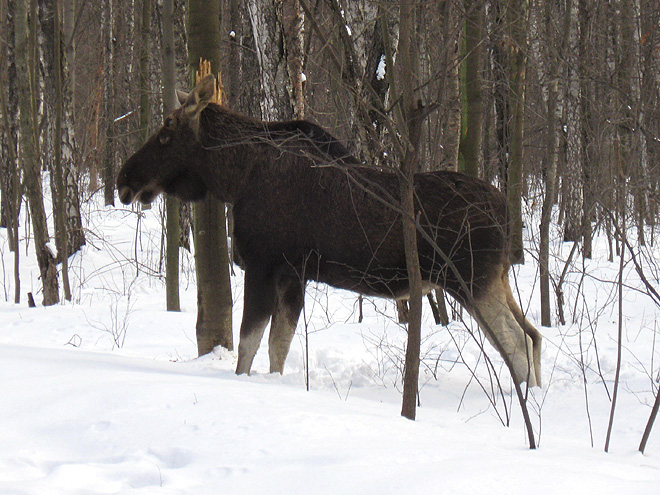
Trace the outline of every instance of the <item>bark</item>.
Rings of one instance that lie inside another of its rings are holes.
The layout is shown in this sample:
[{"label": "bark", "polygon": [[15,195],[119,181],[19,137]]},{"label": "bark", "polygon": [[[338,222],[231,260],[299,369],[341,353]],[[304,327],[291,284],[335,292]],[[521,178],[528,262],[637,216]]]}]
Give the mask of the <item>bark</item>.
[{"label": "bark", "polygon": [[[450,42],[452,47],[449,51],[446,65],[448,69],[447,74],[446,95],[445,99],[449,107],[442,137],[443,146],[445,151],[445,169],[458,170],[461,133],[461,76],[459,69],[460,44],[458,39],[451,39]],[[458,16],[458,9],[454,2],[445,1],[445,32],[454,32],[459,21]]]},{"label": "bark", "polygon": [[564,242],[578,242],[582,235],[581,215],[582,207],[582,182],[581,173],[583,156],[582,155],[582,126],[579,109],[579,75],[577,70],[578,64],[577,54],[580,34],[579,29],[577,0],[567,0],[567,14],[569,21],[569,46],[567,60],[567,84],[568,88],[565,97],[566,103],[564,107],[566,127],[566,147],[565,168],[562,179],[561,207],[564,215]]},{"label": "bark", "polygon": [[214,198],[209,198],[195,205],[194,212],[194,232],[195,260],[198,291],[197,342],[199,355],[207,354],[219,345],[229,350],[233,350],[231,289],[229,273],[229,262],[224,205]]},{"label": "bark", "polygon": [[385,77],[381,82],[376,79],[376,70],[384,51],[395,51],[398,40],[398,33],[386,21],[392,14],[376,2],[368,0],[356,0],[342,3],[341,8],[338,0],[330,1],[336,29],[344,49],[344,61],[347,67],[348,80],[344,82],[352,93],[350,104],[351,133],[354,137],[358,157],[368,163],[375,165],[387,165],[387,161],[382,158],[384,150],[382,145],[385,129],[380,115],[386,103],[389,78]]},{"label": "bark", "polygon": [[541,316],[541,325],[547,327],[551,326],[551,307],[550,302],[551,298],[550,285],[549,257],[550,229],[555,196],[557,169],[557,149],[558,145],[557,136],[557,89],[556,82],[552,82],[548,90],[547,119],[547,163],[545,171],[545,192],[543,200],[540,227],[539,265],[540,281]]},{"label": "bark", "polygon": [[103,0],[101,26],[103,45],[103,93],[102,100],[105,123],[104,149],[102,171],[102,177],[104,184],[104,197],[105,205],[114,205],[115,168],[114,137],[115,130],[114,121],[114,77],[115,73],[114,48],[114,0]]},{"label": "bark", "polygon": [[284,48],[284,38],[281,21],[282,11],[282,2],[275,0],[247,0],[247,8],[252,28],[260,74],[261,88],[261,118],[265,120],[283,120],[290,119],[293,114],[287,92],[282,89],[287,87],[288,79],[287,63]]},{"label": "bark", "polygon": [[[643,130],[646,126],[646,114],[642,97],[642,89],[647,75],[651,69],[647,67],[647,57],[643,57],[641,51],[643,33],[641,24],[646,17],[642,15],[640,0],[632,0],[629,5],[630,11],[630,18],[629,22],[631,26],[629,43],[632,65],[630,84],[631,113],[633,120],[632,127],[636,159],[632,179],[635,208],[634,214],[637,226],[638,242],[640,246],[646,246],[645,226],[648,222],[649,180],[649,166],[647,138]],[[654,30],[650,27],[649,32]]]},{"label": "bark", "polygon": [[2,151],[5,157],[0,165],[2,204],[2,226],[6,227],[9,247],[10,251],[14,253],[13,273],[14,281],[14,304],[20,304],[20,252],[18,247],[19,239],[19,216],[21,203],[20,180],[20,170],[17,151],[18,135],[18,110],[15,65],[9,63],[15,59],[14,52],[14,43],[13,20],[14,5],[11,1],[6,4],[0,2],[0,22],[6,22],[7,30],[7,50],[0,51],[0,88],[0,113],[2,113],[2,124],[4,138],[2,142]]},{"label": "bark", "polygon": [[61,7],[60,0],[55,0],[53,10],[54,52],[55,110],[54,136],[53,140],[54,146],[54,157],[53,170],[55,189],[59,194],[53,194],[56,228],[56,234],[58,249],[58,256],[61,262],[62,281],[64,296],[67,301],[71,301],[71,290],[69,280],[68,267],[69,249],[68,251],[66,216],[64,196],[65,189],[63,167],[62,138],[62,128],[64,101],[62,49],[62,42],[61,38],[62,28],[60,18]]},{"label": "bark", "polygon": [[579,104],[580,118],[582,125],[581,151],[582,161],[582,175],[581,179],[582,189],[583,258],[592,258],[592,219],[595,200],[594,183],[595,185],[594,168],[595,157],[593,156],[595,123],[593,121],[593,100],[594,94],[590,66],[593,62],[587,47],[593,44],[592,28],[594,28],[592,20],[591,6],[587,0],[579,0],[578,9],[580,28],[579,46],[580,96]]},{"label": "bark", "polygon": [[[180,235],[179,204],[178,199],[167,197],[165,202],[166,210],[166,305],[168,311],[180,311],[179,284],[179,239]],[[163,115],[168,115],[176,108],[176,88],[174,42],[174,0],[163,0],[162,29],[163,83]]]},{"label": "bark", "polygon": [[619,234],[624,237],[621,240],[621,249],[619,269],[619,274],[617,286],[618,292],[618,317],[617,350],[617,360],[615,370],[615,377],[609,418],[604,449],[605,453],[609,451],[609,447],[617,401],[618,393],[620,382],[620,375],[622,358],[623,336],[623,275],[626,243],[625,234],[626,225],[625,220]]},{"label": "bark", "polygon": [[467,174],[475,177],[479,176],[482,136],[482,118],[483,114],[481,81],[484,9],[483,0],[464,0],[464,6],[466,11],[464,48],[465,52],[464,68],[462,72],[463,76],[463,131],[461,136],[459,169]]},{"label": "bark", "polygon": [[657,391],[653,406],[643,433],[638,450],[643,454],[645,450],[654,423],[657,417],[658,413],[660,409],[660,391]]},{"label": "bark", "polygon": [[[40,25],[39,36],[41,72],[44,76],[40,88],[42,101],[41,112],[42,141],[44,165],[50,172],[50,179],[57,259],[58,263],[63,261],[63,256],[69,256],[79,250],[85,242],[80,211],[80,200],[78,190],[78,175],[75,166],[75,153],[72,99],[72,87],[69,82],[69,65],[65,56],[65,37],[63,22],[64,2],[60,0],[40,0]],[[65,297],[68,292],[65,269],[62,270]]]},{"label": "bark", "polygon": [[143,0],[142,7],[140,38],[139,67],[138,85],[140,110],[139,117],[139,130],[137,147],[142,145],[150,134],[149,128],[151,117],[151,111],[149,99],[150,89],[150,48],[152,0]]},{"label": "bark", "polygon": [[36,34],[37,12],[36,0],[28,2],[15,2],[15,41],[17,76],[19,96],[21,162],[24,175],[24,185],[30,211],[36,255],[43,289],[43,302],[45,306],[56,304],[59,300],[57,272],[54,257],[47,244],[51,241],[48,234],[41,179],[41,162],[38,145],[36,56],[37,50]]},{"label": "bark", "polygon": [[510,136],[510,157],[507,174],[507,193],[509,224],[509,238],[511,262],[515,264],[524,263],[524,254],[522,232],[523,223],[522,218],[523,164],[524,126],[524,119],[526,83],[527,45],[527,12],[526,0],[521,2],[510,0],[507,10],[507,15],[510,32],[511,44],[509,48],[510,80],[509,94],[511,111]]},{"label": "bark", "polygon": [[653,234],[657,221],[657,202],[653,199],[657,196],[658,186],[658,179],[653,172],[653,167],[650,159],[654,154],[653,138],[647,134],[646,129],[652,126],[653,116],[658,104],[658,95],[656,89],[658,85],[658,78],[657,61],[660,36],[656,27],[660,18],[660,9],[658,3],[653,0],[638,0],[639,8],[639,40],[637,53],[640,59],[641,83],[639,98],[639,121],[641,145],[641,165],[642,207],[640,211],[640,216],[644,216],[647,225],[651,226],[651,245],[653,241]]},{"label": "bark", "polygon": [[287,2],[282,2],[283,16],[282,22],[284,30],[284,36],[286,52],[287,66],[289,78],[289,93],[290,103],[293,110],[293,118],[298,119],[304,119],[305,113],[304,84],[304,53],[303,32],[304,16],[298,0],[292,0]]},{"label": "bark", "polygon": [[61,61],[62,91],[62,120],[61,137],[63,188],[63,206],[64,222],[66,230],[66,251],[70,257],[86,244],[86,238],[82,223],[79,186],[80,164],[76,162],[77,153],[75,140],[73,96],[74,87],[70,69],[71,65],[64,56]]},{"label": "bark", "polygon": [[551,295],[549,261],[550,229],[552,218],[552,211],[556,201],[556,193],[559,146],[559,132],[558,127],[561,111],[558,99],[558,80],[561,70],[559,59],[564,52],[568,41],[568,30],[569,22],[564,14],[564,28],[561,33],[561,43],[552,43],[553,9],[551,3],[546,3],[545,10],[546,25],[544,31],[546,38],[552,47],[558,47],[560,57],[556,56],[554,52],[544,54],[541,66],[544,73],[542,79],[548,81],[546,92],[546,144],[544,176],[545,191],[543,199],[540,227],[539,252],[540,295],[541,309],[541,326],[551,326]]},{"label": "bark", "polygon": [[75,77],[76,71],[74,26],[75,20],[75,0],[60,0],[62,16],[62,42],[63,46],[62,69],[63,104],[62,139],[62,165],[64,189],[64,195],[65,221],[67,233],[67,251],[70,256],[86,244],[86,240],[81,218],[79,178],[82,166],[76,140],[74,114],[76,81]]},{"label": "bark", "polygon": [[[229,350],[233,350],[232,319],[232,304],[225,210],[224,205],[213,198],[208,198],[194,206],[194,236],[198,297],[197,339],[199,356],[211,352],[215,346],[220,345]],[[188,39],[189,63],[192,73],[196,70],[201,59],[210,61],[212,74],[217,74],[220,66],[219,9],[218,3],[208,3],[201,0],[190,0],[188,14],[189,35]]]},{"label": "bark", "polygon": [[398,33],[390,28],[387,11],[373,2],[362,0],[346,3],[345,8],[336,0],[327,0],[332,20],[332,31],[327,34],[320,29],[318,21],[310,11],[309,3],[304,0],[299,0],[324,45],[334,40],[335,48],[328,52],[332,61],[330,84],[335,87],[344,97],[334,101],[332,114],[345,122],[344,128],[349,130],[348,137],[349,148],[361,160],[367,163],[377,165],[391,165],[384,157],[385,150],[382,141],[383,122],[378,115],[384,115],[384,105],[389,77],[379,80],[375,77],[376,69],[383,55],[388,59],[387,67],[392,67],[392,52],[396,47]]},{"label": "bark", "polygon": [[416,414],[421,338],[422,291],[422,284],[417,244],[416,213],[414,203],[414,175],[419,169],[419,157],[418,152],[421,130],[421,109],[415,101],[414,89],[415,85],[417,47],[413,5],[403,1],[400,5],[399,32],[399,48],[397,58],[397,74],[403,76],[397,79],[402,82],[400,92],[394,93],[400,96],[397,127],[405,137],[404,141],[401,165],[400,186],[404,244],[409,285],[408,335],[406,350],[403,391],[402,416],[414,421]]},{"label": "bark", "polygon": [[507,86],[506,82],[507,76],[505,69],[507,65],[506,55],[501,38],[501,33],[505,9],[501,2],[497,2],[493,7],[488,23],[494,26],[490,33],[489,48],[489,75],[493,82],[491,90],[494,123],[488,133],[492,133],[493,149],[492,158],[494,171],[494,175],[499,176],[499,184],[502,191],[506,195],[507,180],[508,134],[507,124],[509,116]]}]

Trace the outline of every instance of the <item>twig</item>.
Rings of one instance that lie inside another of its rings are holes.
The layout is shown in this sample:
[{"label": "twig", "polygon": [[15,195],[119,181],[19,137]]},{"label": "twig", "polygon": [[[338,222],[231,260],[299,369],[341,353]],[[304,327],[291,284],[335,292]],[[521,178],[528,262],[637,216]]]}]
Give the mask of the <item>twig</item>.
[{"label": "twig", "polygon": [[[608,452],[610,442],[617,399],[620,379],[620,374],[622,354],[622,338],[623,316],[623,273],[626,243],[623,241],[620,256],[619,276],[618,287],[619,294],[618,311],[618,325],[617,348],[617,361],[611,407],[604,451]],[[621,240],[625,240],[624,235]]]}]

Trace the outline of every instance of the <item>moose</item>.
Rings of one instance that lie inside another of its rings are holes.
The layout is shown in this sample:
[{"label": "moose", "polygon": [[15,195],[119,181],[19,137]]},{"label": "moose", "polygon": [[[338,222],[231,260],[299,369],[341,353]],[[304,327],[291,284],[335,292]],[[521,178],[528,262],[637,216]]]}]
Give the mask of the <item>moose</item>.
[{"label": "moose", "polygon": [[[269,347],[270,372],[282,372],[303,304],[305,285],[310,280],[370,296],[405,300],[409,292],[402,228],[398,173],[360,164],[339,141],[321,127],[306,121],[263,122],[231,111],[212,102],[215,85],[213,76],[206,76],[189,94],[179,93],[180,107],[164,119],[164,124],[121,168],[116,182],[120,202],[149,204],[161,192],[186,201],[199,201],[208,194],[233,205],[235,258],[244,270],[244,300],[236,374],[248,374],[265,330],[270,320]],[[508,274],[507,219],[506,199],[498,189],[484,181],[455,172],[440,171],[415,174],[414,182],[420,267],[425,290],[442,287],[475,318],[486,335],[509,362],[515,382],[541,386],[541,335],[524,316],[511,291]]]}]

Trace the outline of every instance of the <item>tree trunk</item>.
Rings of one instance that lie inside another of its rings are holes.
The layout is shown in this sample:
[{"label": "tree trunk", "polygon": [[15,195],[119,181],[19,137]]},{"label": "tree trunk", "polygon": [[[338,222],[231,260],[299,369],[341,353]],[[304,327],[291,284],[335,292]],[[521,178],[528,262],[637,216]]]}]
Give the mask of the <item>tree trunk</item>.
[{"label": "tree trunk", "polygon": [[469,175],[479,177],[482,135],[482,119],[483,115],[481,79],[483,34],[483,13],[484,9],[483,0],[465,0],[464,4],[466,12],[465,27],[465,39],[464,44],[465,54],[464,67],[462,71],[463,77],[463,119],[460,149],[459,169]]},{"label": "tree trunk", "polygon": [[507,194],[509,225],[509,238],[511,262],[515,264],[524,264],[524,254],[522,232],[523,148],[524,134],[523,136],[526,83],[527,37],[527,8],[525,0],[521,2],[511,0],[507,8],[507,17],[512,40],[509,48],[510,80],[509,96],[511,112],[510,134],[510,156],[507,177]]},{"label": "tree trunk", "polygon": [[[224,205],[210,197],[194,206],[194,236],[198,299],[197,338],[199,356],[211,352],[215,346],[220,345],[229,350],[233,350],[232,317],[232,304],[225,211]],[[220,66],[219,5],[216,1],[209,3],[202,0],[190,0],[188,14],[189,35],[188,40],[189,64],[192,74],[202,58],[211,62],[211,73],[217,74]]]},{"label": "tree trunk", "polygon": [[304,17],[300,5],[299,0],[292,0],[282,3],[283,14],[282,19],[287,62],[287,66],[290,84],[290,99],[294,119],[304,119],[305,113],[304,84],[304,75],[303,71],[304,61],[303,28]]},{"label": "tree trunk", "polygon": [[388,9],[370,0],[355,0],[341,3],[337,0],[329,0],[335,22],[335,29],[340,40],[340,49],[343,47],[345,68],[341,77],[347,77],[343,82],[344,87],[349,89],[352,97],[347,99],[350,122],[351,136],[355,141],[355,149],[358,158],[372,165],[382,164],[383,146],[381,142],[384,131],[382,121],[378,114],[385,105],[387,94],[387,77],[379,83],[375,77],[377,67],[384,52],[395,51],[397,41],[396,30],[391,31],[387,20],[391,15]]},{"label": "tree trunk", "polygon": [[247,8],[251,23],[260,72],[261,90],[261,118],[265,120],[285,120],[292,117],[292,109],[286,89],[289,81],[284,46],[281,18],[282,2],[275,0],[247,0]]},{"label": "tree trunk", "polygon": [[[459,158],[460,142],[462,134],[461,125],[462,106],[461,101],[461,73],[459,60],[461,56],[460,45],[460,35],[450,41],[453,47],[449,52],[446,65],[447,65],[446,101],[449,106],[447,113],[442,140],[445,153],[445,169],[458,170],[459,164]],[[445,23],[444,27],[446,32],[454,32],[459,21],[459,7],[453,2],[445,2]],[[437,300],[440,304],[440,296]]]},{"label": "tree trunk", "polygon": [[593,71],[592,55],[588,49],[594,41],[591,31],[593,27],[593,21],[591,17],[590,8],[585,0],[578,0],[578,13],[580,28],[579,47],[578,45],[579,63],[580,98],[579,102],[580,120],[582,124],[581,154],[582,158],[582,218],[583,258],[592,258],[592,224],[593,210],[595,203],[594,178],[596,160],[593,153],[595,124],[593,120],[592,111],[594,92],[590,75]]},{"label": "tree trunk", "polygon": [[540,281],[541,315],[541,325],[547,327],[551,326],[551,308],[550,301],[551,297],[550,286],[549,258],[550,228],[552,216],[552,211],[555,201],[556,190],[558,136],[557,129],[557,84],[555,80],[549,84],[548,91],[547,116],[547,144],[545,178],[545,192],[543,200],[540,227],[539,265]]},{"label": "tree trunk", "polygon": [[[546,150],[544,160],[545,164],[544,173],[545,192],[543,200],[540,226],[539,255],[540,292],[541,312],[541,325],[548,327],[552,325],[551,314],[551,295],[549,261],[550,229],[552,218],[552,209],[556,202],[557,173],[559,154],[559,138],[558,125],[561,113],[558,97],[558,81],[561,72],[560,63],[554,52],[547,54],[542,62],[541,66],[545,73],[542,77],[549,82],[547,86],[546,135]],[[564,12],[564,27],[560,33],[559,53],[564,55],[568,42],[570,23],[568,16]],[[553,6],[547,2],[545,16],[546,20],[545,35],[549,42],[552,42],[553,22]],[[556,46],[555,42],[552,46]]]},{"label": "tree trunk", "polygon": [[65,224],[67,232],[67,251],[70,257],[86,244],[85,233],[83,228],[80,207],[80,198],[79,181],[81,165],[76,163],[77,154],[74,124],[75,63],[74,8],[75,10],[75,0],[59,0],[61,8],[62,50],[61,72],[62,78],[62,166],[64,193],[64,202]]},{"label": "tree trunk", "polygon": [[58,257],[61,262],[61,268],[64,296],[67,301],[71,301],[71,291],[68,270],[68,260],[69,256],[65,204],[65,189],[63,169],[62,142],[62,128],[64,100],[63,75],[62,44],[61,34],[62,30],[60,18],[61,7],[60,0],[55,0],[53,7],[54,53],[55,111],[54,136],[53,140],[54,148],[53,174],[56,194],[53,195],[58,251]]},{"label": "tree trunk", "polygon": [[141,20],[140,38],[139,69],[138,85],[140,112],[139,113],[139,125],[138,142],[137,147],[141,147],[150,134],[149,128],[151,117],[151,112],[149,96],[151,90],[149,82],[150,76],[150,48],[151,26],[151,8],[152,0],[143,0]]},{"label": "tree trunk", "polygon": [[564,242],[578,242],[582,235],[581,209],[582,185],[581,171],[583,158],[582,153],[582,127],[579,109],[579,81],[577,53],[580,35],[579,30],[577,0],[567,0],[568,33],[569,39],[567,62],[567,88],[564,107],[566,127],[566,147],[565,168],[562,180],[561,208],[564,213]]},{"label": "tree trunk", "polygon": [[13,17],[8,15],[8,11],[14,11],[13,4],[5,11],[6,4],[0,3],[0,22],[5,22],[9,38],[7,42],[7,49],[0,51],[0,88],[0,109],[4,131],[4,139],[2,143],[2,151],[5,157],[0,165],[2,202],[2,226],[6,227],[9,246],[10,251],[14,254],[13,272],[14,276],[14,304],[20,304],[20,252],[18,247],[19,239],[19,215],[21,203],[20,170],[17,151],[18,135],[18,109],[16,83],[16,77],[12,77],[9,70],[9,62],[15,60],[14,49],[13,22]]},{"label": "tree trunk", "polygon": [[[25,191],[28,201],[34,237],[35,250],[43,288],[43,304],[47,306],[59,303],[57,271],[53,254],[47,245],[50,241],[48,233],[41,180],[41,163],[38,146],[36,62],[37,45],[36,40],[36,27],[37,17],[36,0],[28,2],[16,2],[14,11],[16,59],[19,99],[21,160],[24,176]],[[30,10],[28,15],[28,5]]]},{"label": "tree trunk", "polygon": [[419,170],[419,160],[418,149],[421,132],[421,110],[415,102],[414,89],[417,83],[415,76],[417,72],[417,38],[415,34],[414,6],[407,2],[402,2],[400,6],[399,39],[397,62],[397,73],[401,75],[397,80],[403,83],[399,92],[394,90],[400,97],[397,127],[405,137],[401,157],[400,187],[403,229],[403,233],[409,288],[408,337],[407,341],[403,391],[402,416],[414,421],[416,414],[421,338],[422,292],[422,283],[417,244],[416,213],[414,203],[414,174]]},{"label": "tree trunk", "polygon": [[194,206],[194,239],[198,294],[197,341],[199,355],[207,354],[219,345],[233,351],[232,316],[232,303],[229,270],[229,259],[227,245],[226,223],[223,204],[214,198],[208,198]]},{"label": "tree trunk", "polygon": [[[180,311],[179,284],[179,239],[180,235],[179,202],[176,198],[166,197],[165,203],[166,207],[166,305],[168,311]],[[174,0],[163,0],[162,26],[163,86],[163,115],[168,115],[176,108],[176,95],[174,39]]]},{"label": "tree trunk", "polygon": [[101,26],[103,45],[103,103],[105,123],[104,150],[103,159],[102,176],[104,184],[104,200],[106,206],[110,205],[114,206],[115,173],[114,166],[115,159],[114,146],[114,95],[114,37],[114,23],[113,6],[114,0],[103,0]]}]

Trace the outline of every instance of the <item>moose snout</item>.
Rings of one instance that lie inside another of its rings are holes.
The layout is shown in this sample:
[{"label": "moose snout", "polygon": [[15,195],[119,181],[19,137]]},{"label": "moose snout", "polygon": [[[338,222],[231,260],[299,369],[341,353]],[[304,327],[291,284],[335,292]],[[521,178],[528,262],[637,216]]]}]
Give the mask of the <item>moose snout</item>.
[{"label": "moose snout", "polygon": [[124,204],[128,205],[132,203],[134,198],[134,194],[132,190],[129,186],[124,185],[118,187],[118,193],[120,201]]}]

